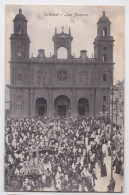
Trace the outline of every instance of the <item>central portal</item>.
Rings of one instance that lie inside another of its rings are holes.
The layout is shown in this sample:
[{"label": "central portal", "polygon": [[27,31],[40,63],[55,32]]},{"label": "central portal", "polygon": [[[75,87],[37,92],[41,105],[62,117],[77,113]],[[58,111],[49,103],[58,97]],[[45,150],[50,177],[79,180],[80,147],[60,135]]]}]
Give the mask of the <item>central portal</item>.
[{"label": "central portal", "polygon": [[55,99],[54,104],[55,115],[62,116],[60,117],[65,116],[70,116],[71,112],[71,104],[70,99],[66,96],[62,95],[60,96],[59,96]]},{"label": "central portal", "polygon": [[58,105],[57,113],[58,112],[57,114],[60,116],[66,116],[66,105]]},{"label": "central portal", "polygon": [[45,107],[40,106],[40,108],[39,106],[37,112],[39,116],[41,116],[45,115]]}]

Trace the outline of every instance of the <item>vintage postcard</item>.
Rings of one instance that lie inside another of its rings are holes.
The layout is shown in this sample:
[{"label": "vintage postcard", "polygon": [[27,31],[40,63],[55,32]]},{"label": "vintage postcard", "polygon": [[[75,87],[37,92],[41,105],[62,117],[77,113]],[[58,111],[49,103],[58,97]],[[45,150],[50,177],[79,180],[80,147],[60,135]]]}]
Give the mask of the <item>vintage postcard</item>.
[{"label": "vintage postcard", "polygon": [[10,192],[32,192],[36,191],[49,192],[113,192],[123,192],[124,186],[124,38],[125,34],[124,29],[125,20],[124,15],[124,6],[118,6],[54,5],[6,5],[5,11],[6,15],[6,78],[5,143],[5,161],[4,165],[5,179],[5,191]]}]

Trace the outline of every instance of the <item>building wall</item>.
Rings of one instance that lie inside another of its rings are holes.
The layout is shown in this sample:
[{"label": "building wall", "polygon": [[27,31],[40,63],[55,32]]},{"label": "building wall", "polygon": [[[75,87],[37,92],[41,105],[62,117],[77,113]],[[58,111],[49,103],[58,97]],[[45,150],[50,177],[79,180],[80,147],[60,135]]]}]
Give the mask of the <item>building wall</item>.
[{"label": "building wall", "polygon": [[[120,82],[119,82],[114,86],[113,95],[113,102],[112,99],[112,94],[110,98],[111,102],[110,100],[111,104],[111,108],[110,110],[111,110],[110,116],[112,119],[112,107],[113,109],[113,122],[118,125],[123,129],[124,127],[124,81]],[[113,103],[113,108],[112,105],[112,101]]]},{"label": "building wall", "polygon": [[[100,112],[104,103],[107,107],[107,112],[109,112],[109,106],[110,90],[109,86],[111,85],[111,71],[102,66],[95,67],[94,63],[82,65],[70,63],[67,66],[64,61],[61,65],[55,64],[44,64],[38,63],[34,64],[32,63],[21,65],[18,67],[13,67],[13,79],[12,83],[14,88],[11,89],[11,113],[14,113],[14,116],[35,116],[36,113],[35,108],[35,103],[37,99],[42,97],[47,100],[47,113],[50,117],[54,115],[54,102],[55,98],[61,95],[67,96],[71,100],[71,104],[72,108],[71,111],[72,115],[77,116],[77,108],[78,102],[80,98],[86,98],[89,102],[89,116],[99,116]],[[65,70],[68,74],[68,79],[65,81],[60,81],[57,77],[58,71]],[[103,72],[108,75],[106,82],[103,82]],[[103,102],[103,96],[106,96],[106,102]],[[18,77],[19,73],[21,75],[20,80]]]},{"label": "building wall", "polygon": [[[10,113],[12,117],[36,116],[36,100],[39,98],[44,98],[47,102],[47,110],[46,114],[49,116],[54,116],[55,112],[54,102],[57,97],[63,95],[70,99],[71,105],[70,115],[77,116],[78,114],[78,102],[81,98],[85,98],[88,103],[89,101],[89,116],[99,116],[102,111],[104,106],[108,116],[110,113],[110,89],[113,83],[113,38],[110,34],[110,22],[104,13],[97,24],[98,28],[97,35],[94,42],[94,54],[95,58],[87,58],[87,51],[85,50],[80,51],[80,58],[76,58],[71,55],[71,43],[73,39],[70,29],[68,34],[64,33],[62,28],[62,33],[57,34],[57,32],[55,29],[55,34],[52,39],[54,42],[54,55],[48,59],[45,55],[45,50],[41,49],[38,50],[38,56],[29,58],[29,53],[30,41],[27,32],[27,21],[21,10],[20,10],[19,14],[17,14],[14,20],[14,34],[11,35],[11,58],[10,65],[11,79],[9,89],[10,87]],[[66,48],[68,53],[68,59],[58,59],[57,50],[63,46]],[[107,28],[107,34],[104,38],[102,34],[103,28]],[[20,23],[20,31],[16,28]],[[107,57],[104,60],[104,55]],[[106,100],[103,98],[106,97]]]}]

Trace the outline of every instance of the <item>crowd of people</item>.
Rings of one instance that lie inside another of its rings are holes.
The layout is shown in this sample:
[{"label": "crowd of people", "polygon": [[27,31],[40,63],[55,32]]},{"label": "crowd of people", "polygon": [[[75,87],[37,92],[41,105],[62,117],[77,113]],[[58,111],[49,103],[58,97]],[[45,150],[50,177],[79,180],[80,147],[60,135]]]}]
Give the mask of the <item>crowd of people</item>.
[{"label": "crowd of people", "polygon": [[[94,192],[97,179],[96,171],[99,167],[101,177],[107,177],[107,169],[105,161],[105,156],[113,156],[113,161],[112,165],[116,173],[123,175],[124,164],[123,161],[123,140],[119,126],[114,124],[107,118],[94,118],[88,117],[70,118],[62,118],[34,117],[33,118],[9,119],[6,120],[5,137],[5,185],[7,191],[43,191],[50,188],[54,191],[67,191]],[[108,191],[112,190],[108,185]]]}]

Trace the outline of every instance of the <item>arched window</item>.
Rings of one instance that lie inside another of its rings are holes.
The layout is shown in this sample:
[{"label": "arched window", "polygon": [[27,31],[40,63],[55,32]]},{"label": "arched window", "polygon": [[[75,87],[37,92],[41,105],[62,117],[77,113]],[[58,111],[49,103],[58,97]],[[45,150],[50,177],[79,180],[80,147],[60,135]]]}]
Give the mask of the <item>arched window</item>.
[{"label": "arched window", "polygon": [[78,102],[78,113],[80,116],[84,116],[89,115],[89,101],[85,98],[80,98]]},{"label": "arched window", "polygon": [[19,53],[17,54],[20,59],[21,56],[21,52],[17,52]]},{"label": "arched window", "polygon": [[102,105],[102,112],[104,113],[106,110],[106,105]]},{"label": "arched window", "polygon": [[105,54],[103,54],[103,62],[106,62],[107,60],[107,55]]},{"label": "arched window", "polygon": [[66,48],[62,47],[60,47],[57,52],[57,58],[60,59],[68,59],[68,53]]},{"label": "arched window", "polygon": [[47,114],[47,103],[46,99],[45,99],[41,97],[37,99],[36,102],[36,115],[43,116]]},{"label": "arched window", "polygon": [[103,30],[103,35],[104,37],[107,36],[107,28],[105,26]]},{"label": "arched window", "polygon": [[103,96],[103,102],[106,102],[106,96]]},{"label": "arched window", "polygon": [[106,74],[104,74],[103,77],[103,81],[106,81]]},{"label": "arched window", "polygon": [[22,30],[21,24],[18,24],[17,27],[18,34],[21,34]]}]

